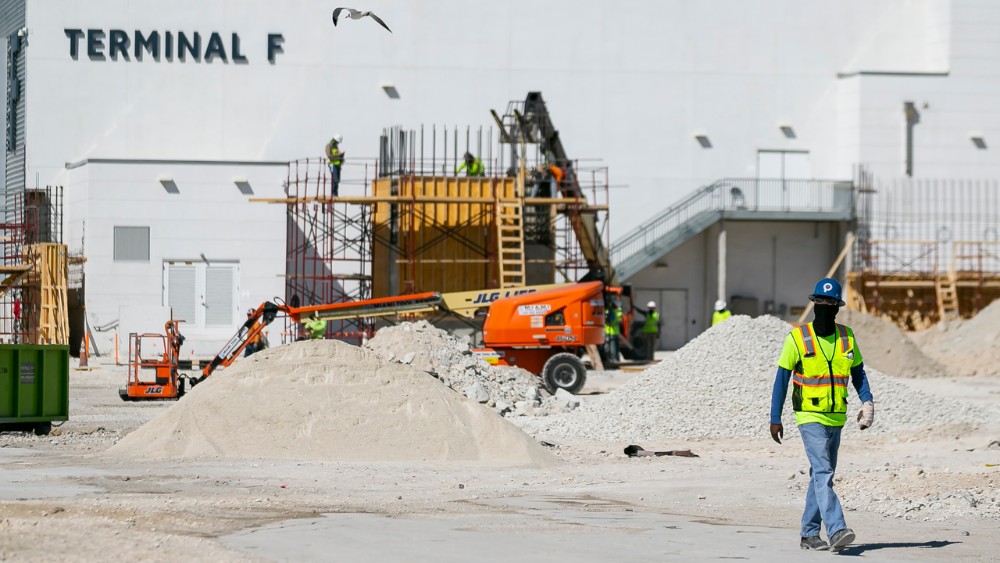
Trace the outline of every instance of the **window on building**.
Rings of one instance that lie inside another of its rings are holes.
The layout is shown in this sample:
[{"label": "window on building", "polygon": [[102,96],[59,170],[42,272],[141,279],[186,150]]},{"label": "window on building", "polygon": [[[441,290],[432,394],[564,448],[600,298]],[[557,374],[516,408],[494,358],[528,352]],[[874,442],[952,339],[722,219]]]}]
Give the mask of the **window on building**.
[{"label": "window on building", "polygon": [[234,262],[217,262],[207,263],[193,261],[164,261],[164,303],[172,309],[173,318],[185,321],[185,326],[193,328],[231,327],[236,321],[237,300],[239,281],[239,264]]},{"label": "window on building", "polygon": [[124,226],[114,226],[114,262],[148,262],[150,257],[150,227]]}]

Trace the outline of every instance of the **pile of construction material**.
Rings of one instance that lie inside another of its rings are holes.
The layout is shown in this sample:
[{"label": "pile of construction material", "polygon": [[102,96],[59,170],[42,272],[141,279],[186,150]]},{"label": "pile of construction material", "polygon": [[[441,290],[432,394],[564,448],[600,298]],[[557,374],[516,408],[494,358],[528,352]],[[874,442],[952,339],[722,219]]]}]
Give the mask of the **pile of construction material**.
[{"label": "pile of construction material", "polygon": [[423,321],[381,328],[365,346],[389,361],[407,364],[431,374],[443,383],[471,400],[485,405],[503,416],[541,416],[568,411],[579,405],[579,401],[565,390],[559,390],[554,397],[543,390],[540,379],[526,370],[514,367],[491,366],[473,353],[468,337],[452,335]]},{"label": "pile of construction material", "polygon": [[851,327],[859,341],[859,346],[866,365],[888,374],[899,377],[940,377],[948,374],[946,368],[922,352],[920,347],[914,343],[906,333],[890,320],[861,312],[842,309],[837,316],[837,322]]},{"label": "pile of construction material", "polygon": [[107,454],[148,459],[202,457],[359,461],[447,461],[482,462],[493,465],[541,466],[555,462],[555,457],[517,428],[488,409],[453,392],[425,372],[408,365],[384,360],[372,351],[331,340],[313,340],[270,349],[244,359],[195,387],[183,399],[109,449]]},{"label": "pile of construction material", "polygon": [[[514,421],[536,436],[569,437],[615,442],[632,442],[662,438],[739,437],[769,438],[768,428],[771,393],[775,377],[777,359],[790,326],[777,318],[765,316],[754,319],[743,316],[735,316],[707,331],[661,362],[609,395],[584,404],[574,412],[537,419],[519,419]],[[869,368],[867,372],[876,404],[876,425],[865,432],[871,435],[949,424],[1000,425],[1000,415],[950,399],[933,396],[908,387],[904,380],[894,378]],[[797,434],[788,396],[783,417],[786,436],[794,439]],[[850,405],[852,413],[861,405],[852,386]],[[848,423],[845,433],[858,433],[857,424]],[[859,334],[860,349],[865,352],[864,338]]]},{"label": "pile of construction material", "polygon": [[911,338],[922,348],[925,353],[946,366],[950,375],[977,375],[1000,376],[1000,299],[982,310],[973,318],[965,320],[944,321],[927,330],[912,334]]}]

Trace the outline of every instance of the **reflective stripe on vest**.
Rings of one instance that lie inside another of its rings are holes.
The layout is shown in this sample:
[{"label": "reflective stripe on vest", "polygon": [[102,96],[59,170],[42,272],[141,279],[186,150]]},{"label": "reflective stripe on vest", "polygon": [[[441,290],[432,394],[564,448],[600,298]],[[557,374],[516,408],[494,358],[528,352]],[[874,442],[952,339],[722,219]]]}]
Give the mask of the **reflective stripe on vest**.
[{"label": "reflective stripe on vest", "polygon": [[834,386],[846,387],[849,380],[849,376],[818,377],[807,378],[797,374],[793,374],[792,379],[795,384],[807,386],[829,386],[832,380]]},{"label": "reflective stripe on vest", "polygon": [[799,326],[799,328],[805,348],[804,357],[811,357],[815,356],[815,344],[813,340],[811,328],[811,323]]},{"label": "reflective stripe on vest", "polygon": [[836,326],[838,331],[840,335],[841,349],[841,353],[845,355],[850,351],[850,344],[848,336],[848,331],[846,326],[837,324]]}]

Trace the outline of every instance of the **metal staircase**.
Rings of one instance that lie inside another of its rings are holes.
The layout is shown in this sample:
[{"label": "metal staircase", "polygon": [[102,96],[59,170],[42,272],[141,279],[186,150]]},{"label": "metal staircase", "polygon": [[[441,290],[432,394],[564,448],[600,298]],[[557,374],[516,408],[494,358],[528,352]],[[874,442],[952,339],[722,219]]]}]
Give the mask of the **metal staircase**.
[{"label": "metal staircase", "polygon": [[849,181],[829,180],[723,179],[698,189],[645,224],[627,233],[611,246],[610,257],[619,278],[627,279],[647,267],[723,218],[741,220],[852,220],[854,216],[853,184]]}]

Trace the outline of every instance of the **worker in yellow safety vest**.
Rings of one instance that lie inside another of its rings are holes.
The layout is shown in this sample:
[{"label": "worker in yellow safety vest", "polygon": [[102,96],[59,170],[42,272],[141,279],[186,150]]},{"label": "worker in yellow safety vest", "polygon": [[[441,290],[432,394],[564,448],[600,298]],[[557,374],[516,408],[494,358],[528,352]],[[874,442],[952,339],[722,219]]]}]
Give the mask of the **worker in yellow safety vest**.
[{"label": "worker in yellow safety vest", "polygon": [[727,303],[723,300],[717,300],[714,305],[715,310],[712,317],[711,326],[714,326],[724,321],[732,316],[732,314],[726,307]]},{"label": "worker in yellow safety vest", "polygon": [[622,332],[622,326],[623,314],[620,306],[616,301],[612,300],[609,305],[606,315],[605,326],[605,341],[608,360],[606,367],[616,366],[619,362],[619,339]]},{"label": "worker in yellow safety vest", "polygon": [[646,311],[636,306],[634,310],[644,315],[644,323],[641,329],[643,342],[647,360],[653,360],[659,337],[661,325],[660,314],[656,309],[656,305],[655,301],[648,301]]},{"label": "worker in yellow safety vest", "polygon": [[[874,405],[860,351],[851,328],[834,323],[837,312],[844,304],[841,285],[833,278],[824,278],[818,282],[809,298],[815,305],[813,322],[795,328],[786,336],[780,357],[772,393],[770,417],[770,435],[779,445],[783,436],[781,417],[789,380],[793,383],[792,402],[796,422],[810,465],[810,478],[800,532],[801,549],[839,551],[855,540],[855,533],[847,527],[840,501],[833,488],[842,428],[846,421],[849,380],[863,404],[857,418],[861,431],[871,427],[874,420]],[[829,544],[820,537],[821,524],[825,526]]]},{"label": "worker in yellow safety vest", "polygon": [[339,147],[343,140],[343,136],[337,133],[325,147],[325,153],[331,176],[332,186],[332,196],[339,196],[339,185],[341,178],[341,170],[345,154]]},{"label": "worker in yellow safety vest", "polygon": [[485,176],[485,168],[482,161],[478,158],[474,157],[471,153],[467,152],[464,156],[463,161],[456,169],[456,175],[465,169],[467,177],[480,177]]},{"label": "worker in yellow safety vest", "polygon": [[307,331],[309,339],[321,339],[325,337],[327,322],[326,320],[320,318],[318,312],[314,311],[308,320],[304,322],[305,327]]}]

